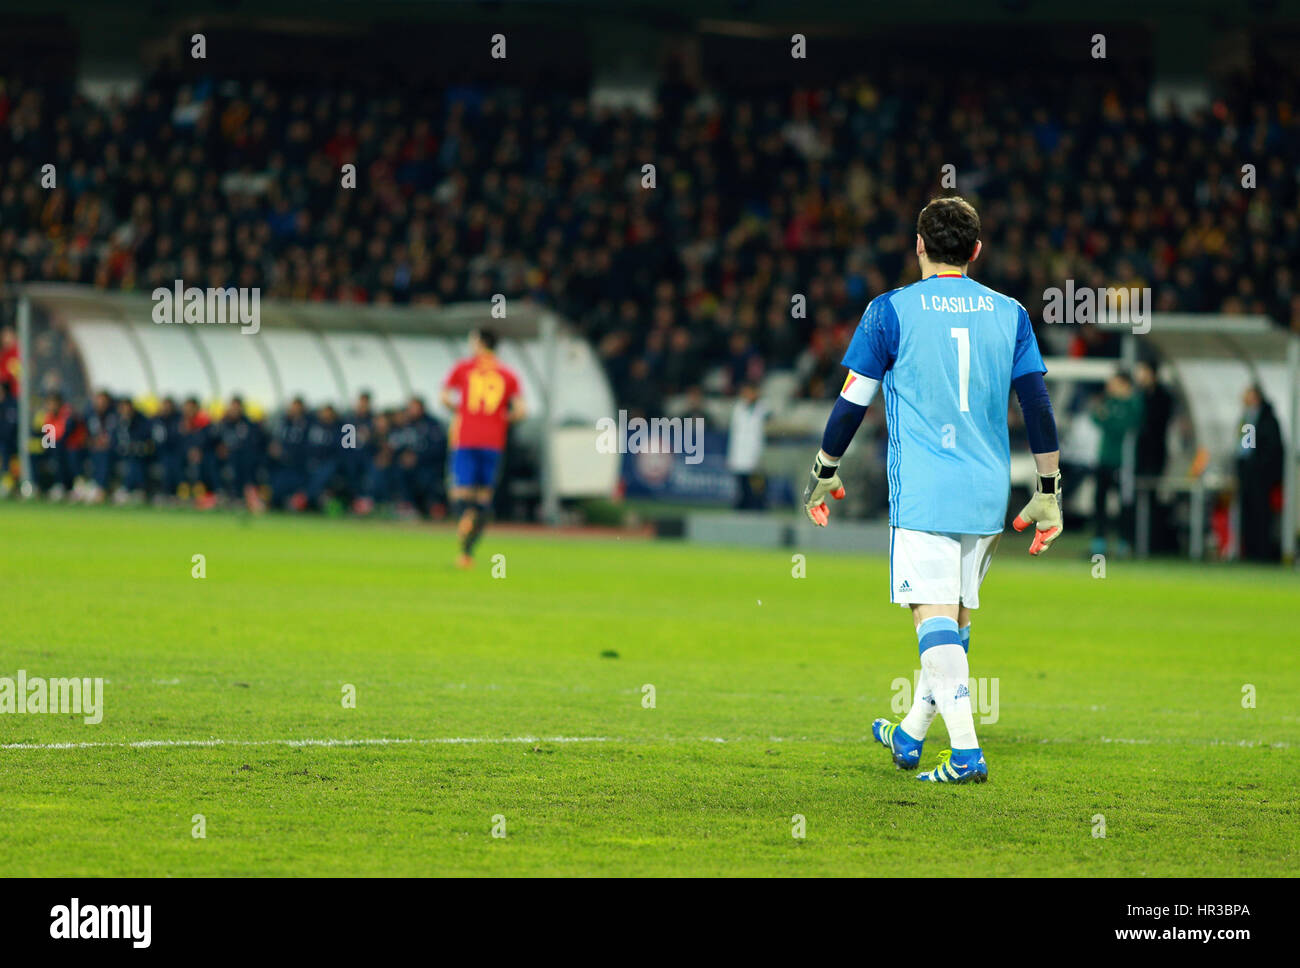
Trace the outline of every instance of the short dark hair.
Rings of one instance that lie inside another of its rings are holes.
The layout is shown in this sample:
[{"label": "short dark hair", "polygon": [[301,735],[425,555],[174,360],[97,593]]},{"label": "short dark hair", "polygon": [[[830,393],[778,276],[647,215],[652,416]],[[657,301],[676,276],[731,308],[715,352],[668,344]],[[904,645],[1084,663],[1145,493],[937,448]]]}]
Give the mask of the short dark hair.
[{"label": "short dark hair", "polygon": [[972,259],[980,231],[980,219],[973,206],[958,195],[932,199],[920,212],[917,222],[917,231],[923,241],[926,254],[931,262],[952,265],[963,265]]},{"label": "short dark hair", "polygon": [[481,328],[476,331],[477,340],[488,350],[495,351],[498,341],[498,337],[495,331],[487,328]]}]

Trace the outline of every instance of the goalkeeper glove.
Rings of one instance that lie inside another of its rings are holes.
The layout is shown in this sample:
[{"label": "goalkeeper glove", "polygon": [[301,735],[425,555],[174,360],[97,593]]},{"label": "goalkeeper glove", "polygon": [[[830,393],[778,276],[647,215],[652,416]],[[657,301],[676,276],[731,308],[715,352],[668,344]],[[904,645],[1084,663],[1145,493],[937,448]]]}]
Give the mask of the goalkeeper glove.
[{"label": "goalkeeper glove", "polygon": [[1035,494],[1013,521],[1013,528],[1018,532],[1022,532],[1032,523],[1036,524],[1036,532],[1028,553],[1036,556],[1046,551],[1063,530],[1061,503],[1061,476],[1059,471],[1051,475],[1039,475]]},{"label": "goalkeeper glove", "polygon": [[838,461],[833,462],[826,458],[819,452],[815,460],[803,497],[805,510],[809,518],[816,524],[823,527],[827,525],[829,517],[829,510],[826,503],[827,493],[837,500],[842,499],[845,495],[844,487],[838,475]]}]

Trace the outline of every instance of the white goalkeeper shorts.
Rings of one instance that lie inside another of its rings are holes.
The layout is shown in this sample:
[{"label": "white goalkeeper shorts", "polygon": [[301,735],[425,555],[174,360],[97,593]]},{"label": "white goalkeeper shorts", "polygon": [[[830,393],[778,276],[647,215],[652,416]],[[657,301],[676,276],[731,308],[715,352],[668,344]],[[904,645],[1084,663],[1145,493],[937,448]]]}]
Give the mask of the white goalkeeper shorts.
[{"label": "white goalkeeper shorts", "polygon": [[979,590],[1002,534],[980,535],[918,531],[901,528],[891,528],[890,546],[891,602],[906,606],[917,604],[955,604],[974,609],[979,607]]}]

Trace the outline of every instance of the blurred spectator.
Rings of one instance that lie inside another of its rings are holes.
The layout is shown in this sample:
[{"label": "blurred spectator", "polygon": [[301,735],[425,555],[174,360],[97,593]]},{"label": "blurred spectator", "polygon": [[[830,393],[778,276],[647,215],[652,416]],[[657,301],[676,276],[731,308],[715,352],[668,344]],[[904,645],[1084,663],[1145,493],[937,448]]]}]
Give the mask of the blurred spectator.
[{"label": "blurred spectator", "polygon": [[630,417],[658,415],[662,410],[662,394],[658,383],[651,376],[649,362],[644,358],[638,358],[631,363],[621,396]]},{"label": "blurred spectator", "polygon": [[411,514],[421,511],[440,517],[445,513],[445,470],[447,438],[442,426],[426,413],[423,399],[413,396],[405,409],[395,415],[389,440],[396,456],[395,465],[391,468],[389,481],[400,514]]},{"label": "blurred spectator", "polygon": [[1142,419],[1142,398],[1134,392],[1133,380],[1127,372],[1121,371],[1111,376],[1105,386],[1104,396],[1094,404],[1090,416],[1102,432],[1094,476],[1095,488],[1092,554],[1106,554],[1110,524],[1108,517],[1108,499],[1113,491],[1121,500],[1120,516],[1117,526],[1121,554],[1128,551],[1131,534],[1131,506],[1124,502],[1119,486],[1119,473],[1124,461],[1125,442],[1130,432],[1137,431]]},{"label": "blurred spectator", "polygon": [[294,510],[302,510],[306,507],[307,459],[307,441],[310,423],[302,397],[295,397],[272,431],[267,451],[272,466],[271,479],[271,506],[279,508],[288,507]]},{"label": "blurred spectator", "polygon": [[234,396],[230,400],[221,417],[213,427],[212,432],[216,442],[215,455],[217,470],[216,488],[229,500],[243,500],[253,509],[259,508],[261,502],[254,492],[253,487],[259,452],[263,447],[263,431],[244,414],[242,397]]},{"label": "blurred spectator", "polygon": [[342,433],[337,411],[327,403],[320,408],[308,429],[306,454],[307,458],[306,501],[308,506],[322,508],[324,499],[343,470],[344,451],[341,445]]},{"label": "blurred spectator", "polygon": [[736,478],[738,489],[736,508],[740,510],[761,510],[765,507],[766,483],[761,467],[765,438],[764,424],[769,413],[766,404],[760,399],[758,387],[753,383],[744,383],[732,411],[729,430],[726,461],[728,469]]},{"label": "blurred spectator", "polygon": [[0,379],[0,497],[8,494],[18,476],[16,443],[19,423],[17,399],[11,392],[7,383]]},{"label": "blurred spectator", "polygon": [[57,391],[47,396],[44,409],[38,419],[41,449],[35,472],[52,500],[61,500],[73,490],[86,436],[85,426],[77,418],[74,410]]},{"label": "blurred spectator", "polygon": [[214,491],[216,476],[215,459],[210,446],[212,439],[209,415],[199,407],[198,400],[191,396],[183,402],[178,427],[181,448],[184,458],[181,487],[177,495],[182,498],[192,497],[202,498]]},{"label": "blurred spectator", "polygon": [[687,419],[700,420],[706,430],[713,430],[717,428],[706,404],[706,398],[700,385],[696,384],[689,387],[686,392],[678,401],[676,405],[667,408],[666,416]]},{"label": "blurred spectator", "polygon": [[1258,385],[1251,385],[1242,396],[1243,410],[1241,420],[1242,443],[1237,458],[1237,471],[1240,499],[1241,554],[1244,559],[1259,561],[1277,561],[1279,554],[1277,538],[1280,489],[1283,473],[1284,453],[1280,427],[1271,405]]},{"label": "blurred spectator", "polygon": [[143,499],[147,478],[147,466],[153,455],[152,431],[148,420],[139,413],[129,399],[122,398],[116,402],[116,419],[113,430],[113,454],[118,464],[118,487],[114,494],[114,500],[118,503]]},{"label": "blurred spectator", "polygon": [[729,355],[726,363],[729,391],[735,393],[748,382],[759,380],[763,374],[763,362],[760,354],[745,331],[735,331],[729,339]]},{"label": "blurred spectator", "polygon": [[379,414],[374,417],[371,438],[366,450],[367,468],[363,478],[362,488],[354,504],[354,511],[363,514],[371,513],[377,504],[388,502],[391,498],[394,455],[392,440],[392,421],[388,414]]},{"label": "blurred spectator", "polygon": [[1142,418],[1137,440],[1136,471],[1139,475],[1157,477],[1163,475],[1168,459],[1168,433],[1173,410],[1173,397],[1170,391],[1159,381],[1155,367],[1149,362],[1143,361],[1136,365],[1134,375],[1142,403]]},{"label": "blurred spectator", "polygon": [[352,440],[344,442],[343,468],[348,490],[354,497],[361,494],[363,490],[368,460],[373,452],[372,445],[375,415],[373,411],[371,394],[366,390],[359,394],[354,410],[348,417],[348,422],[344,427],[344,432],[351,426]]},{"label": "blurred spectator", "polygon": [[[0,385],[6,389],[9,398],[17,399],[19,391],[19,377],[20,367],[19,352],[16,331],[11,327],[0,328]],[[0,273],[0,286],[4,276]]]},{"label": "blurred spectator", "polygon": [[90,480],[88,492],[77,494],[93,503],[102,501],[108,493],[114,468],[114,435],[118,418],[111,397],[103,390],[94,395],[90,408],[86,413],[84,425],[88,439],[88,448],[90,455]]},{"label": "blurred spectator", "polygon": [[[1169,389],[1159,381],[1156,367],[1148,361],[1140,361],[1135,368],[1135,379],[1142,401],[1142,422],[1137,437],[1135,471],[1138,477],[1157,480],[1164,475],[1168,460],[1168,435],[1173,413],[1174,399]],[[1158,488],[1151,487],[1148,492],[1150,551],[1157,552],[1175,550],[1167,541],[1176,535],[1168,520],[1169,508],[1160,500]]]},{"label": "blurred spectator", "polygon": [[158,504],[175,498],[181,484],[184,459],[183,438],[181,432],[181,415],[173,398],[168,397],[161,402],[158,412],[150,422],[153,450],[159,473],[159,491],[154,495]]}]

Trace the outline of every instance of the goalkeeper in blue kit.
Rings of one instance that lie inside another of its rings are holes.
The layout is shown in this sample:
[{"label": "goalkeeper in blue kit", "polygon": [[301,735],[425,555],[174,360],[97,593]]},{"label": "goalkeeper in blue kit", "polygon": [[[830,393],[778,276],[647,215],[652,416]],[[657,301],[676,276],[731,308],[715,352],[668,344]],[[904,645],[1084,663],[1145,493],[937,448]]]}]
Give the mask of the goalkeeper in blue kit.
[{"label": "goalkeeper in blue kit", "polygon": [[989,769],[976,737],[968,683],[971,612],[979,607],[979,590],[1003,530],[1010,486],[1010,456],[1006,409],[1012,387],[1018,395],[1037,468],[1037,492],[1012,523],[1017,532],[1035,525],[1030,555],[1045,553],[1062,530],[1058,441],[1054,416],[1043,378],[1046,371],[1026,310],[1018,302],[969,278],[965,271],[981,250],[979,216],[965,199],[949,197],[932,200],[918,217],[916,245],[922,280],[876,297],[865,311],[842,361],[849,371],[829,419],[804,495],[805,511],[817,526],[829,524],[827,497],[844,497],[837,466],[871,403],[882,388],[888,434],[887,469],[889,496],[891,602],[911,608],[922,669],[912,708],[899,723],[877,718],[871,731],[901,769],[918,767],[925,738],[936,714],[944,717],[952,747],[920,780],[961,783],[986,781]]}]

